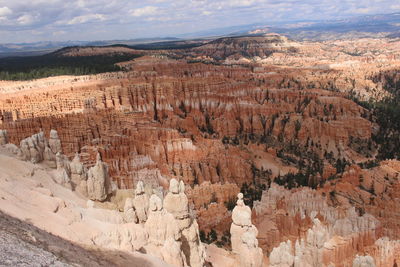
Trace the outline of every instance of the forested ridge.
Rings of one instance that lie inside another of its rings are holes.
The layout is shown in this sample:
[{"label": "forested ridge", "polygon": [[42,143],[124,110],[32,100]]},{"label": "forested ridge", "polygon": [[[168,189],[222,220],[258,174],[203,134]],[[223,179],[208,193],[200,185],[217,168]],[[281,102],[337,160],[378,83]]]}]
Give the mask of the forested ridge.
[{"label": "forested ridge", "polygon": [[63,56],[56,52],[48,54],[39,56],[15,57],[4,58],[0,59],[0,80],[29,80],[54,76],[67,75],[84,75],[118,71],[122,70],[122,68],[114,64],[129,60],[130,60],[138,56],[125,53],[106,55],[82,56]]}]

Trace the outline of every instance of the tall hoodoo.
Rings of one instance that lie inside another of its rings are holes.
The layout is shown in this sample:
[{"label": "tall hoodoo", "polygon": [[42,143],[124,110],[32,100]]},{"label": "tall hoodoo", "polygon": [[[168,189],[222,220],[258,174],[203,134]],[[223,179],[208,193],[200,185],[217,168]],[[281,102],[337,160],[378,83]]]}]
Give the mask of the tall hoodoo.
[{"label": "tall hoodoo", "polygon": [[148,215],[149,205],[149,198],[144,189],[144,185],[143,181],[139,181],[137,184],[135,191],[135,196],[133,200],[132,201],[138,220],[139,223],[145,223],[147,219]]},{"label": "tall hoodoo", "polygon": [[101,160],[101,156],[98,152],[97,157],[96,165],[90,168],[88,172],[87,188],[88,192],[88,196],[90,200],[104,201],[107,197],[111,190],[111,186],[110,181],[108,174],[108,166]]},{"label": "tall hoodoo", "polygon": [[190,216],[188,199],[185,193],[185,187],[183,181],[178,182],[176,179],[171,179],[170,182],[169,191],[164,200],[164,205],[166,210],[172,214],[173,214],[178,224],[180,230],[182,234],[182,248],[187,260],[188,264],[193,267],[204,266],[205,260],[205,249],[200,241],[199,228],[196,220]]},{"label": "tall hoodoo", "polygon": [[181,248],[181,234],[177,223],[173,215],[165,210],[161,199],[157,196],[153,194],[150,198],[149,203],[149,216],[144,226],[148,234],[148,244],[146,248],[151,254],[156,255],[168,263],[177,266],[186,266],[186,260]]},{"label": "tall hoodoo", "polygon": [[128,198],[125,200],[124,209],[124,218],[125,222],[130,223],[138,223],[138,219],[135,208],[134,207],[133,200],[132,198]]},{"label": "tall hoodoo", "polygon": [[258,246],[258,242],[257,238],[258,232],[257,228],[252,224],[251,219],[251,209],[244,204],[243,198],[243,194],[239,193],[236,207],[232,210],[232,219],[233,221],[230,228],[232,249],[233,252],[238,255],[240,266],[258,267],[262,266],[263,258],[262,250]]},{"label": "tall hoodoo", "polygon": [[80,193],[85,196],[87,196],[87,172],[88,172],[85,166],[81,163],[79,154],[77,153],[76,153],[74,158],[70,164],[69,164],[71,176],[71,181],[73,188],[74,189]]},{"label": "tall hoodoo", "polygon": [[49,146],[51,150],[54,154],[61,153],[62,153],[62,151],[61,142],[59,138],[58,133],[57,131],[52,129],[50,132]]}]

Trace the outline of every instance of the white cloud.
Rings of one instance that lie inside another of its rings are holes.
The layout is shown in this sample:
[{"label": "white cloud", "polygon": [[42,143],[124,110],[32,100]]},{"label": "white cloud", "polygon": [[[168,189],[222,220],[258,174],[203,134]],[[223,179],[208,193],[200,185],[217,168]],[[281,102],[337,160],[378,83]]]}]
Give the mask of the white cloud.
[{"label": "white cloud", "polygon": [[18,24],[23,25],[28,25],[32,24],[35,20],[35,19],[32,15],[28,14],[25,14],[17,18],[17,20]]},{"label": "white cloud", "polygon": [[[282,20],[301,20],[338,19],[356,15],[396,12],[400,10],[399,0],[342,0],[334,2],[330,0],[144,0],[138,1],[124,0],[0,0],[0,30],[8,33],[2,34],[0,42],[10,42],[27,39],[33,36],[32,30],[44,32],[43,38],[64,39],[68,38],[73,39],[87,40],[146,37],[155,36],[174,36],[184,33],[201,31],[216,28],[257,23],[267,23]],[[64,32],[67,34],[52,34],[57,32]],[[73,27],[81,23],[83,27]],[[103,32],[99,33],[100,28]]]},{"label": "white cloud", "polygon": [[11,9],[6,6],[2,7],[0,9],[0,17],[5,17],[12,14],[13,13]]},{"label": "white cloud", "polygon": [[73,18],[66,23],[66,24],[71,25],[80,24],[93,21],[103,21],[106,19],[104,15],[100,14],[89,14],[85,15],[79,16]]},{"label": "white cloud", "polygon": [[159,8],[154,6],[145,6],[145,7],[132,10],[131,13],[132,16],[137,17],[147,16],[151,16],[155,15],[159,13]]}]

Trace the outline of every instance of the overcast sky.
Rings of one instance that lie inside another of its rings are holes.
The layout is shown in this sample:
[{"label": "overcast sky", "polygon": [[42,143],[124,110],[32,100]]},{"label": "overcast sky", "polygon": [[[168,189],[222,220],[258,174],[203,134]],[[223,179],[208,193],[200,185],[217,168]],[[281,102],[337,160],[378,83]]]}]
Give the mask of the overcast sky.
[{"label": "overcast sky", "polygon": [[29,42],[49,40],[55,41],[82,40],[132,39],[141,37],[174,36],[179,34],[229,26],[257,23],[267,23],[271,21],[311,19],[333,19],[358,15],[396,12],[400,10],[400,0],[394,0],[172,0],[61,0],[0,0],[0,43],[17,42]]}]

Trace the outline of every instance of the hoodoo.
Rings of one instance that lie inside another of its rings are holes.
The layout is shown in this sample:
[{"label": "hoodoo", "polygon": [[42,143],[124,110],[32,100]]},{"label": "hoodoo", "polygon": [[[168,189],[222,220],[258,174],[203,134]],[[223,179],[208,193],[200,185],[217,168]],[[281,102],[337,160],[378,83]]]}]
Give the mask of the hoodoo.
[{"label": "hoodoo", "polygon": [[245,205],[243,199],[243,194],[239,192],[237,201],[235,207],[232,212],[232,222],[230,230],[231,237],[232,251],[233,252],[238,255],[240,266],[249,267],[261,267],[263,263],[263,254],[261,248],[258,247],[258,242],[257,238],[258,232],[257,228],[252,224],[251,219],[251,208]]},{"label": "hoodoo", "polygon": [[93,200],[102,201],[106,199],[109,193],[111,193],[111,183],[108,172],[108,168],[106,164],[102,162],[100,153],[98,153],[96,158],[96,162],[95,166],[91,167],[88,172],[87,187],[88,195],[89,199]]}]

